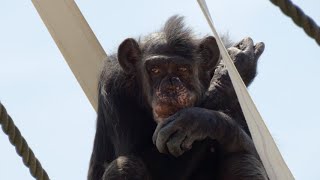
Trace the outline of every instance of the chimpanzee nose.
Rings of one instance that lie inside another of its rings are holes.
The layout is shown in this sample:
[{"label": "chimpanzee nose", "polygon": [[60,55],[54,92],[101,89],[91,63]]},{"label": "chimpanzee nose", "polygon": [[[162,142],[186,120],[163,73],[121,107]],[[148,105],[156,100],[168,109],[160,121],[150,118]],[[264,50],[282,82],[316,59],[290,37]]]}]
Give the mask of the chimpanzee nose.
[{"label": "chimpanzee nose", "polygon": [[181,82],[179,78],[180,77],[173,76],[175,77],[171,77],[170,80],[171,85],[176,86],[180,84]]}]

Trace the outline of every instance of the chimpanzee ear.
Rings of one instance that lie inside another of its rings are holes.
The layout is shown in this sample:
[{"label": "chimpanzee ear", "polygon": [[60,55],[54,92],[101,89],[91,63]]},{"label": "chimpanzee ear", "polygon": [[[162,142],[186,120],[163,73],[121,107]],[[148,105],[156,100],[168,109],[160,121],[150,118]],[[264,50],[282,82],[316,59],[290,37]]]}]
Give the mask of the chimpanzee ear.
[{"label": "chimpanzee ear", "polygon": [[137,63],[141,58],[141,51],[139,45],[136,40],[132,39],[133,38],[128,38],[122,42],[118,49],[118,59],[119,63],[125,72],[131,72],[135,71],[135,63]]},{"label": "chimpanzee ear", "polygon": [[199,48],[199,52],[201,57],[203,61],[202,63],[204,70],[211,70],[217,66],[219,62],[220,53],[216,40],[213,36],[208,36],[210,37],[207,37],[200,42]]}]

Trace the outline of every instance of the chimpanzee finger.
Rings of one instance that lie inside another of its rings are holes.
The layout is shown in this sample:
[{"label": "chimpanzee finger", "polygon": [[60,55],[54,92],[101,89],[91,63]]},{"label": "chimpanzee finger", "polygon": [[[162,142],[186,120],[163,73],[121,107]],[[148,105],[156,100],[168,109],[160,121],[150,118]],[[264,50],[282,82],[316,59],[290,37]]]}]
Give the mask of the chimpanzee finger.
[{"label": "chimpanzee finger", "polygon": [[194,136],[187,136],[184,140],[181,145],[181,148],[184,150],[189,150],[191,149],[194,142],[195,141],[198,139]]},{"label": "chimpanzee finger", "polygon": [[174,120],[173,118],[170,118],[158,124],[155,131],[154,131],[152,139],[153,140],[153,144],[157,145],[156,144],[156,142],[159,131],[165,126]]},{"label": "chimpanzee finger", "polygon": [[180,156],[181,155],[185,152],[181,147],[182,142],[183,142],[186,137],[186,135],[184,131],[177,131],[176,133],[172,135],[167,143],[166,142],[167,148],[170,154],[176,157]]},{"label": "chimpanzee finger", "polygon": [[261,55],[264,51],[265,47],[265,44],[262,42],[257,43],[254,47],[254,55],[256,62],[258,60]]},{"label": "chimpanzee finger", "polygon": [[166,143],[172,135],[178,131],[178,128],[176,126],[171,125],[161,128],[159,132],[158,133],[156,140],[156,146],[159,151],[159,152],[163,153],[167,153],[167,150]]},{"label": "chimpanzee finger", "polygon": [[244,46],[239,48],[243,49],[244,53],[248,55],[249,57],[253,57],[254,53],[254,43],[252,39],[248,37],[244,39],[242,43],[242,46]]}]

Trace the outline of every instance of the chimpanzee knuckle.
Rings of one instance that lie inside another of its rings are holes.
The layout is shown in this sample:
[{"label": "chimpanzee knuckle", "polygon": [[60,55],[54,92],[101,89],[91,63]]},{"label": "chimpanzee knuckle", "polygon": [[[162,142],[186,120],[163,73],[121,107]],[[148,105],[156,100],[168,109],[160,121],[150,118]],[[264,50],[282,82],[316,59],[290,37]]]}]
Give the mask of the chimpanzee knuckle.
[{"label": "chimpanzee knuckle", "polygon": [[184,141],[181,145],[181,148],[184,150],[190,150],[192,147],[193,142],[192,139],[188,138],[185,140]]},{"label": "chimpanzee knuckle", "polygon": [[158,140],[157,138],[156,145],[156,146],[158,150],[160,153],[165,153],[163,154],[167,153],[166,144],[166,142],[161,140]]},{"label": "chimpanzee knuckle", "polygon": [[172,141],[170,140],[166,143],[167,147],[167,148],[170,154],[176,157],[177,157],[183,154],[183,150],[181,148],[181,144],[176,142],[177,141]]},{"label": "chimpanzee knuckle", "polygon": [[252,49],[252,48],[254,44],[253,40],[251,39],[253,38],[247,37],[243,39],[242,42],[241,44],[240,42],[240,49],[244,50],[250,48],[248,49]]}]

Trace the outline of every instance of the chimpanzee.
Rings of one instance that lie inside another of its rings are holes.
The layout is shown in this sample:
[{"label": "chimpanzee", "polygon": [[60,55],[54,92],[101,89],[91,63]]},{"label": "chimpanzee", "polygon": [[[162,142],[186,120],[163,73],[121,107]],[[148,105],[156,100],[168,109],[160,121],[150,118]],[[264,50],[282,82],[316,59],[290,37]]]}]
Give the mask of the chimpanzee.
[{"label": "chimpanzee", "polygon": [[[130,38],[123,41],[119,47],[117,55],[111,55],[106,62],[100,77],[98,92],[99,96],[98,112],[96,132],[88,176],[88,180],[119,180],[123,179],[134,180],[177,180],[250,179],[268,179],[264,168],[257,154],[225,66],[220,60],[220,54],[215,38],[211,36],[201,39],[194,37],[192,31],[184,25],[182,16],[172,16],[165,24],[162,30],[137,40]],[[264,49],[264,43],[255,44],[249,37],[227,49],[246,85],[249,85],[256,75],[257,62]]]}]

